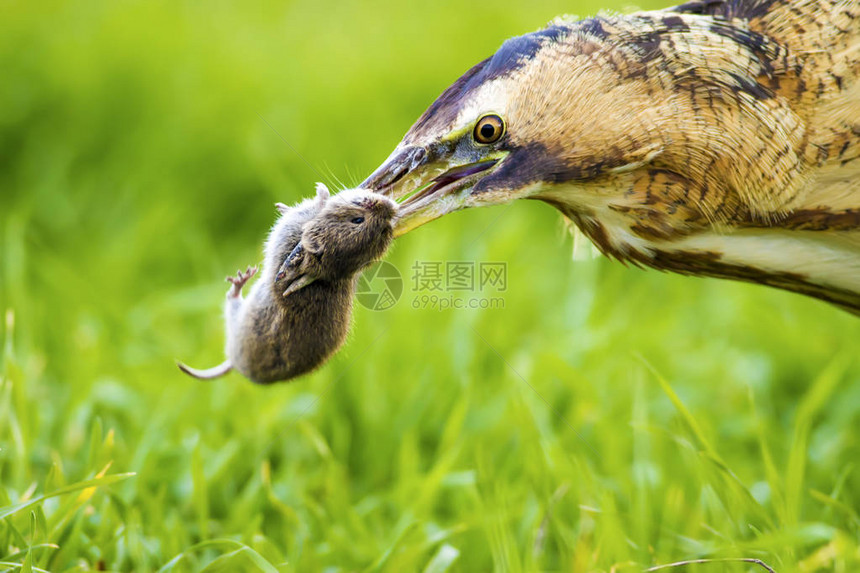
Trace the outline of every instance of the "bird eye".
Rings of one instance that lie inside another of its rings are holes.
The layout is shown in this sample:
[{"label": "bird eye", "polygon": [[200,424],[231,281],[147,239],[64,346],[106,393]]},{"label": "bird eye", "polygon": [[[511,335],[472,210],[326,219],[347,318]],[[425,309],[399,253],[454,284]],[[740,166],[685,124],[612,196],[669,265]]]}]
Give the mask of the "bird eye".
[{"label": "bird eye", "polygon": [[365,218],[363,217],[356,217],[351,220],[351,222],[354,224],[360,224],[364,222]]},{"label": "bird eye", "polygon": [[476,124],[473,135],[476,142],[483,144],[489,144],[498,141],[504,133],[505,129],[505,124],[501,117],[495,114],[489,114],[480,118]]}]

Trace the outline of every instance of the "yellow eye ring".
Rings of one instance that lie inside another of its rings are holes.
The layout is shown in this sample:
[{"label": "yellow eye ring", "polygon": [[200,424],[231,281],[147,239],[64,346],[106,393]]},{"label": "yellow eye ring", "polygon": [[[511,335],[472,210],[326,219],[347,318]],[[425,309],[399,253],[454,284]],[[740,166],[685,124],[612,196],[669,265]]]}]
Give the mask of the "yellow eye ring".
[{"label": "yellow eye ring", "polygon": [[473,137],[476,142],[482,144],[490,144],[499,140],[505,132],[505,124],[502,118],[496,114],[488,114],[481,117],[477,122],[474,129]]}]

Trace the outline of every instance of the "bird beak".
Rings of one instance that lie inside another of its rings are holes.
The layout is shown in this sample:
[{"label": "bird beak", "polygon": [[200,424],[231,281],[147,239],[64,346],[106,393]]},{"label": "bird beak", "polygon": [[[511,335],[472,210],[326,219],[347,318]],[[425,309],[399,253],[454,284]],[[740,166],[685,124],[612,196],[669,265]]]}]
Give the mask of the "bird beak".
[{"label": "bird beak", "polygon": [[451,212],[471,206],[470,197],[473,186],[496,166],[506,153],[498,151],[480,156],[452,152],[449,146],[433,145],[427,147],[417,146],[399,147],[360,187],[388,196],[399,203],[399,208],[394,231],[396,237]]}]

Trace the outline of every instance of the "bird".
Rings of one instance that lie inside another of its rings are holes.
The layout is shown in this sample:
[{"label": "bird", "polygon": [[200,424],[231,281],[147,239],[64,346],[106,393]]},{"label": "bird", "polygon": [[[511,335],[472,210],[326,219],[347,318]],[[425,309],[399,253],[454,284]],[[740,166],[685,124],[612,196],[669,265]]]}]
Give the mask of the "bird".
[{"label": "bird", "polygon": [[401,205],[394,235],[400,236],[425,223],[457,210],[530,199],[552,204],[606,256],[628,264],[684,274],[759,283],[819,299],[860,315],[860,3],[856,0],[695,0],[670,8],[626,14],[601,13],[591,18],[558,17],[541,30],[506,40],[497,51],[465,72],[426,109],[383,163],[359,186],[392,197]]}]

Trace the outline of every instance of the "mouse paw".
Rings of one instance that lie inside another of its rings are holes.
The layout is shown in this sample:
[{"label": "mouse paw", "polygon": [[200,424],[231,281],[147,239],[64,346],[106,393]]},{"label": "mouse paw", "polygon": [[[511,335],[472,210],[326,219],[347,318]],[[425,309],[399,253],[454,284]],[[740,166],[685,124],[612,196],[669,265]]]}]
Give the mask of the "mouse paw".
[{"label": "mouse paw", "polygon": [[232,284],[232,286],[229,292],[229,296],[235,297],[239,297],[242,289],[248,280],[256,274],[258,269],[257,266],[249,266],[245,272],[237,271],[236,276],[229,276],[225,279]]},{"label": "mouse paw", "polygon": [[277,281],[283,280],[290,271],[295,272],[296,267],[300,266],[304,258],[304,249],[300,241],[283,262],[276,276]]}]

